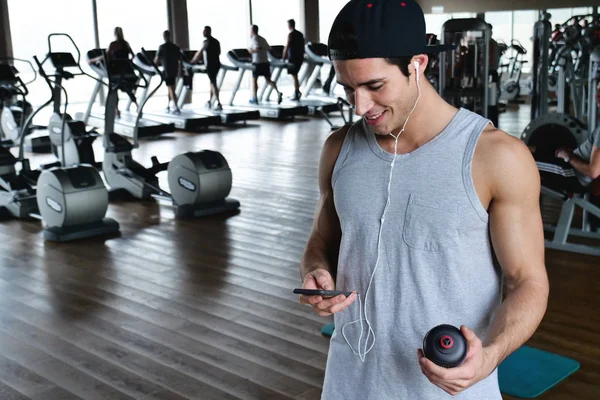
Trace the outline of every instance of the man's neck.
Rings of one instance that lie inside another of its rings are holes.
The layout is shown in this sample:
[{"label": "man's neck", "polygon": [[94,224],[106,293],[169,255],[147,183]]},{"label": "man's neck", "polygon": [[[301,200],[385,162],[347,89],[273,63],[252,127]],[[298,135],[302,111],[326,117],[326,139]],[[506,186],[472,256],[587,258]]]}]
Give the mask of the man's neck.
[{"label": "man's neck", "polygon": [[[398,139],[398,154],[411,152],[428,142],[444,130],[456,114],[457,109],[446,102],[440,97],[431,85],[422,85],[422,90],[421,97],[414,111],[410,116],[404,130]],[[394,152],[395,138],[391,135],[377,137],[378,142],[386,151]],[[392,132],[395,137],[402,130],[403,124]]]}]

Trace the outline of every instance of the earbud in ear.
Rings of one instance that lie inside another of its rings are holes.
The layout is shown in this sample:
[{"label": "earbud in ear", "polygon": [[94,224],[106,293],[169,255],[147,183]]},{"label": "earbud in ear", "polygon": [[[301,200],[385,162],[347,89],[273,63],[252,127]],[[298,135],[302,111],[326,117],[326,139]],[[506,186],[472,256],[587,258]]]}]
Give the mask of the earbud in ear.
[{"label": "earbud in ear", "polygon": [[420,63],[418,61],[414,61],[414,63],[413,63],[415,67],[416,71],[416,76],[417,86],[419,83],[419,67]]}]

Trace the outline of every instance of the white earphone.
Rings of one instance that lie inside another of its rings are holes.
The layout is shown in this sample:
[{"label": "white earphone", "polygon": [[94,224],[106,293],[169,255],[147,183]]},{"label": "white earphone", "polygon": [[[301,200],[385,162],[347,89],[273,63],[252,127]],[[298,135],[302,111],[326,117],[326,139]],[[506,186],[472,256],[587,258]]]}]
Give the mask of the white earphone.
[{"label": "white earphone", "polygon": [[[394,167],[397,155],[397,147],[399,135],[404,132],[407,123],[410,117],[416,108],[421,96],[421,90],[419,82],[419,62],[414,60],[413,64],[416,70],[416,79],[418,95],[412,109],[406,119],[400,132],[396,135],[390,132],[390,134],[395,140],[394,155],[390,167],[389,177],[387,187],[387,199],[380,222],[380,226],[377,243],[377,257],[373,271],[371,274],[367,288],[364,297],[364,313],[360,294],[358,294],[359,310],[359,319],[344,324],[341,330],[345,340],[354,353],[360,357],[361,361],[365,361],[367,353],[371,351],[375,344],[375,332],[372,327],[368,317],[368,303],[370,290],[377,268],[378,270],[381,251],[381,245],[383,226],[388,209],[391,203],[391,187]],[[360,332],[356,349],[352,346],[345,333],[346,327],[356,323],[360,323]],[[364,341],[364,345],[362,345],[363,333],[364,329],[363,322],[365,320],[367,327],[366,337]]]},{"label": "white earphone", "polygon": [[414,65],[416,69],[416,78],[418,84],[419,81],[419,65],[420,65],[418,61],[414,61]]}]

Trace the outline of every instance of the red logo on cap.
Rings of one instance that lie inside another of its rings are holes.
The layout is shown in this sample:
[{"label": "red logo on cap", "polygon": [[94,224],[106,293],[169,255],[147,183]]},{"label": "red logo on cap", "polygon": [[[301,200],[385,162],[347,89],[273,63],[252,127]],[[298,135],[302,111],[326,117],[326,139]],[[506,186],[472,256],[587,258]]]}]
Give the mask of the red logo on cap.
[{"label": "red logo on cap", "polygon": [[369,8],[373,7],[372,6],[372,3],[368,3],[367,6]]},{"label": "red logo on cap", "polygon": [[405,2],[401,2],[401,6],[403,7],[407,5],[406,4]]}]

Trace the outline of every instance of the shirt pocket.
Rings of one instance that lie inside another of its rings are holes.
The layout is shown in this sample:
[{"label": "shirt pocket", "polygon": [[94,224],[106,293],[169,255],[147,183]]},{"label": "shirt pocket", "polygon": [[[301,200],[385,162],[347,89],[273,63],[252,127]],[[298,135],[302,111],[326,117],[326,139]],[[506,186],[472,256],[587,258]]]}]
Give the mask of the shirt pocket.
[{"label": "shirt pocket", "polygon": [[405,220],[403,230],[403,239],[408,246],[414,249],[432,252],[438,252],[451,249],[458,245],[458,205],[454,203],[450,203],[436,202],[429,199],[411,194],[405,216]]}]

